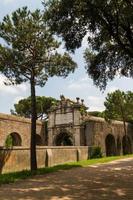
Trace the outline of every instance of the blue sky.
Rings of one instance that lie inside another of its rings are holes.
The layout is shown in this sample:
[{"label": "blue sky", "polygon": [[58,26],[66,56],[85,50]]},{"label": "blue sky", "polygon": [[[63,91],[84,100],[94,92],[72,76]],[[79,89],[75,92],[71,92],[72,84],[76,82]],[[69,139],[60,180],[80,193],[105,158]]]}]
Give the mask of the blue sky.
[{"label": "blue sky", "polygon": [[[59,98],[60,94],[62,94],[68,98],[70,98],[74,100],[76,97],[80,97],[80,98],[85,100],[85,104],[89,107],[89,110],[103,110],[104,108],[103,104],[105,97],[109,91],[110,92],[111,92],[117,89],[120,89],[125,91],[129,90],[133,91],[133,80],[129,78],[118,78],[108,84],[108,85],[105,92],[103,93],[97,88],[93,84],[93,82],[87,75],[84,68],[85,65],[83,57],[83,51],[86,47],[87,45],[85,39],[83,42],[83,47],[76,51],[74,55],[72,55],[74,60],[78,63],[78,69],[76,70],[74,74],[70,74],[66,79],[60,78],[50,78],[44,87],[42,88],[37,87],[36,90],[37,95],[44,96],[51,96],[57,98]],[[5,113],[10,113],[10,109],[12,109],[14,104],[15,103],[19,100],[26,97],[30,95],[29,85],[25,83],[21,85],[15,86],[5,86],[3,82],[5,79],[2,74],[1,76],[0,74],[0,112]],[[33,10],[37,8],[42,8],[42,5],[40,0],[0,0],[1,11],[0,12],[0,20],[2,21],[3,17],[7,14],[9,14],[13,11],[20,7],[27,6],[28,6],[28,8]],[[63,47],[59,50],[63,51]]]}]

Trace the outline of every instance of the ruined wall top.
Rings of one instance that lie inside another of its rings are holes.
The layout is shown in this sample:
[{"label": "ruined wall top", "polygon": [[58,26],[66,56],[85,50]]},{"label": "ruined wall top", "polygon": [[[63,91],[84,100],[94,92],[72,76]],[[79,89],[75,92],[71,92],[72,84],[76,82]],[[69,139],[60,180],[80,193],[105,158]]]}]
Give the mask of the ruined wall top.
[{"label": "ruined wall top", "polygon": [[[105,123],[106,122],[107,123],[104,118],[92,116],[88,114],[89,115],[84,116],[83,121],[85,122],[92,121],[97,122],[101,122]],[[123,121],[113,120],[112,119],[111,124],[118,125],[123,125]],[[128,125],[133,126],[131,123],[126,122],[126,125],[130,126]]]},{"label": "ruined wall top", "polygon": [[[23,117],[21,117],[13,115],[0,113],[0,120],[6,120],[20,122],[25,123],[29,123],[30,124],[31,123],[31,119]],[[38,122],[36,123],[41,125],[43,123],[40,121],[36,121]]]}]

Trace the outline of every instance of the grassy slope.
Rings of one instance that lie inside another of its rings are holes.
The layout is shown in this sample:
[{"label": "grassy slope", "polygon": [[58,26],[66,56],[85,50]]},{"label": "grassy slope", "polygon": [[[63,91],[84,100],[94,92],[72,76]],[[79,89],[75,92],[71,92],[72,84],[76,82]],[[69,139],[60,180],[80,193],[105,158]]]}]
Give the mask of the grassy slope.
[{"label": "grassy slope", "polygon": [[125,156],[120,156],[110,157],[106,157],[98,159],[85,160],[77,162],[73,162],[64,164],[51,167],[47,167],[40,169],[39,168],[36,172],[32,172],[27,170],[24,171],[11,173],[3,174],[0,175],[0,184],[9,183],[14,182],[21,179],[25,179],[34,175],[43,175],[43,174],[55,172],[61,170],[65,170],[70,169],[74,167],[88,167],[86,166],[97,164],[104,163],[120,159],[131,157],[133,157],[133,155],[127,155]]}]

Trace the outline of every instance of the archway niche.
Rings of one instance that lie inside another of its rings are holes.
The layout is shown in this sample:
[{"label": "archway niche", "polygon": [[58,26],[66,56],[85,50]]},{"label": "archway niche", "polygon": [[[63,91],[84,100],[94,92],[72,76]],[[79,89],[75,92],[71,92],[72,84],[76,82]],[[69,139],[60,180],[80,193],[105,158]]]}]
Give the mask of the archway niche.
[{"label": "archway niche", "polygon": [[123,136],[122,142],[123,152],[124,156],[126,154],[131,154],[132,152],[132,148],[131,141],[129,137],[130,136],[124,135],[126,136]]},{"label": "archway niche", "polygon": [[41,146],[43,145],[43,142],[41,136],[38,134],[36,134],[36,145]]},{"label": "archway niche", "polygon": [[119,136],[117,139],[117,155],[121,155],[121,140]]},{"label": "archway niche", "polygon": [[66,132],[60,132],[62,133],[58,134],[55,140],[55,145],[58,146],[73,146],[73,141],[71,135]]},{"label": "archway niche", "polygon": [[106,156],[115,156],[116,154],[116,148],[115,139],[113,135],[112,134],[108,134],[106,137],[105,141],[106,151]]},{"label": "archway niche", "polygon": [[18,133],[14,132],[10,134],[9,134],[6,139],[5,144],[5,145],[10,147],[11,146],[22,146],[22,141],[21,137]]}]

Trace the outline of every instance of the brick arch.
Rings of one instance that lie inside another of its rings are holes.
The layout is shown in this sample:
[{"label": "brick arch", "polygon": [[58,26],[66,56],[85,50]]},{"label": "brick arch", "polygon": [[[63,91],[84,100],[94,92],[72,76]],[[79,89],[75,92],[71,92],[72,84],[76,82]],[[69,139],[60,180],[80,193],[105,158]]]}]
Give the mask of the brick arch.
[{"label": "brick arch", "polygon": [[127,135],[125,135],[124,137],[123,135],[122,142],[123,153],[124,155],[127,154],[131,154],[132,152],[132,142],[131,138]]},{"label": "brick arch", "polygon": [[108,134],[105,139],[106,154],[106,156],[115,156],[116,154],[116,145],[115,138],[113,134]]},{"label": "brick arch", "polygon": [[19,133],[15,132],[13,132],[9,134],[6,139],[5,143],[8,141],[6,140],[9,140],[10,137],[10,145],[13,146],[22,146],[22,139]]},{"label": "brick arch", "polygon": [[73,146],[74,145],[73,138],[71,133],[64,129],[62,131],[61,129],[55,137],[54,140],[54,145],[57,146]]},{"label": "brick arch", "polygon": [[116,142],[117,148],[117,155],[120,155],[121,154],[122,144],[121,137],[118,135]]}]

